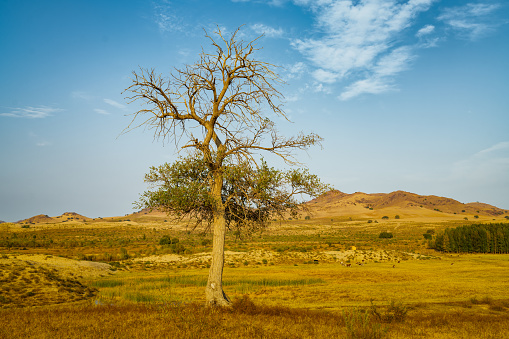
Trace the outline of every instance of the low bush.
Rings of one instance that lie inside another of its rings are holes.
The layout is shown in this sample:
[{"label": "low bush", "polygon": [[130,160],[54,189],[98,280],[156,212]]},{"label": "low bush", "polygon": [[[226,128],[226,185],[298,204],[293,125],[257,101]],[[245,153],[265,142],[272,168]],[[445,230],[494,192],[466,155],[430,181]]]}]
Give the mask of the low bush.
[{"label": "low bush", "polygon": [[381,232],[379,235],[379,238],[393,238],[393,234],[389,232],[383,231],[385,232]]}]

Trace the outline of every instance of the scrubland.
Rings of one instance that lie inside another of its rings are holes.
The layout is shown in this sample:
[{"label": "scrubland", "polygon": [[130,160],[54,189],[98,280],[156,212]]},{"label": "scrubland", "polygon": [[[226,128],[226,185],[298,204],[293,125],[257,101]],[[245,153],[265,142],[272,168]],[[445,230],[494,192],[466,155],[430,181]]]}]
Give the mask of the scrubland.
[{"label": "scrubland", "polygon": [[[233,234],[228,234],[224,275],[224,289],[233,302],[233,307],[226,309],[204,308],[204,292],[210,261],[211,235],[187,229],[185,224],[176,224],[162,217],[140,216],[102,220],[30,225],[24,228],[16,224],[0,224],[0,338],[26,337],[98,338],[152,337],[157,338],[397,338],[505,338],[509,327],[509,256],[477,253],[452,255],[427,249],[423,234],[465,224],[462,220],[365,219],[348,217],[316,218],[276,222],[262,233],[240,239]],[[390,232],[394,238],[379,239],[380,232]],[[170,239],[172,244],[159,244],[163,237]]]}]

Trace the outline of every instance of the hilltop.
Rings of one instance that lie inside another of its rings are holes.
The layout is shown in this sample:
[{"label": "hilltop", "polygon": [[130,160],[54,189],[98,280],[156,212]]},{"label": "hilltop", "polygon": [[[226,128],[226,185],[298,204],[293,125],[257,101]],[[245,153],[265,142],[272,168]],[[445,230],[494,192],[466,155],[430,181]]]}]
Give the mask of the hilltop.
[{"label": "hilltop", "polygon": [[18,221],[17,223],[24,224],[49,223],[55,223],[73,221],[79,221],[83,222],[92,220],[90,218],[86,217],[74,212],[66,212],[59,216],[52,217],[42,214],[34,216],[30,218]]},{"label": "hilltop", "polygon": [[436,217],[445,216],[446,214],[459,217],[470,216],[477,216],[496,217],[507,215],[509,211],[504,210],[488,204],[480,203],[469,203],[465,204],[450,198],[443,197],[432,195],[425,196],[403,191],[397,191],[389,193],[378,193],[370,194],[359,192],[349,194],[335,190],[327,193],[306,203],[312,213],[321,216],[343,216],[348,215],[370,217],[379,217],[384,214],[392,214],[396,213],[401,216],[414,217]]}]

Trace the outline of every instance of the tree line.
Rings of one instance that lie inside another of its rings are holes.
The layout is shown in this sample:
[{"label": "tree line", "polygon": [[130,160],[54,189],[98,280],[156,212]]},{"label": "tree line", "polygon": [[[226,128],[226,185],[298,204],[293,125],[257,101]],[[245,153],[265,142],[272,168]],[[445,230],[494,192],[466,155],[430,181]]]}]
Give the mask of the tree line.
[{"label": "tree line", "polygon": [[496,254],[509,253],[509,223],[491,223],[489,224],[476,224],[466,225],[454,228],[447,228],[441,233],[437,234],[435,238],[428,241],[428,247],[442,252],[463,253],[494,253]]}]

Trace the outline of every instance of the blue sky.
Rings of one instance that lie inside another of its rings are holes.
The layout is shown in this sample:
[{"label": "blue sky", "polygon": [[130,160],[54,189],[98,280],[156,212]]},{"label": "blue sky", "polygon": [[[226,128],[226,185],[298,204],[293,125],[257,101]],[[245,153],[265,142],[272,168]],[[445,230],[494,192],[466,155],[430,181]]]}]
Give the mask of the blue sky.
[{"label": "blue sky", "polygon": [[[261,34],[259,59],[284,67],[279,72],[288,84],[280,88],[286,99],[285,110],[292,123],[277,118],[278,128],[288,137],[301,131],[317,133],[324,138],[323,146],[296,155],[314,173],[343,192],[386,193],[401,189],[419,194],[447,196],[465,203],[478,201],[509,209],[509,35],[509,6],[505,1],[387,0],[343,1],[327,0],[137,1],[55,0],[3,0],[0,6],[0,220],[13,221],[39,214],[58,215],[70,210],[91,217],[121,215],[132,212],[132,204],[146,188],[143,178],[149,167],[176,160],[176,147],[154,139],[152,132],[141,129],[121,134],[130,121],[129,113],[135,112],[138,104],[128,104],[122,91],[129,86],[131,72],[139,67],[153,68],[164,74],[196,61],[201,48],[209,48],[203,29],[212,32],[217,26],[230,33],[243,24],[241,33],[243,40],[250,40]],[[285,166],[275,159],[274,166]]]}]

